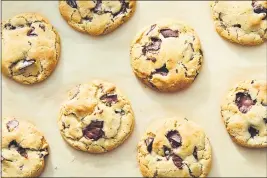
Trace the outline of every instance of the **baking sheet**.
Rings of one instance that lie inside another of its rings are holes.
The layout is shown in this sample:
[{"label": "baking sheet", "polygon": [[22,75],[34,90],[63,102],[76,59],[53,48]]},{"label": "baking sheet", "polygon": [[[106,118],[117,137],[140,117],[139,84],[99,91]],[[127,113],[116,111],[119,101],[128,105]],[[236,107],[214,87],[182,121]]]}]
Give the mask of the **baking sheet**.
[{"label": "baking sheet", "polygon": [[[136,146],[140,137],[144,132],[148,124],[157,119],[174,116],[184,116],[202,126],[209,137],[213,148],[213,164],[209,177],[228,176],[246,176],[255,177],[267,175],[266,167],[267,155],[266,149],[258,149],[254,150],[240,147],[232,142],[225,129],[220,117],[220,103],[227,90],[240,80],[253,79],[261,79],[266,80],[266,57],[267,53],[266,44],[254,47],[244,47],[230,43],[224,40],[215,32],[209,6],[209,2],[193,1],[184,2],[180,1],[158,2],[154,1],[138,1],[137,9],[132,19],[111,34],[101,37],[93,37],[78,32],[69,27],[58,12],[58,1],[15,1],[2,3],[2,18],[6,19],[23,12],[38,12],[48,18],[60,34],[62,46],[62,53],[57,67],[52,76],[42,83],[31,86],[21,85],[3,76],[2,83],[2,116],[11,116],[31,120],[44,134],[50,145],[50,154],[47,160],[47,166],[42,176],[122,176],[141,177],[136,159]],[[61,102],[66,98],[68,90],[77,84],[84,83],[96,78],[107,80],[116,84],[130,99],[136,116],[136,126],[132,135],[122,146],[111,152],[99,155],[95,155],[77,151],[66,144],[60,136],[56,122]],[[174,18],[185,22],[193,27],[200,37],[204,54],[204,62],[202,70],[194,84],[187,90],[172,94],[163,94],[155,92],[145,86],[136,79],[130,67],[129,50],[131,41],[137,32],[145,26],[163,18]]]}]

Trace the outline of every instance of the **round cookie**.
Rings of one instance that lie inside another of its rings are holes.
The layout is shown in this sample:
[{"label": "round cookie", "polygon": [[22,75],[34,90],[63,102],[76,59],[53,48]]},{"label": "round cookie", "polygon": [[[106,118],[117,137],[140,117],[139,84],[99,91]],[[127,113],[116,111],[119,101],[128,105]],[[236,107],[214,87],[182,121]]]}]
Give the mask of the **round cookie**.
[{"label": "round cookie", "polygon": [[114,30],[128,20],[132,16],[135,11],[136,5],[136,1],[123,0],[111,1],[107,1],[97,0],[85,1],[68,0],[64,1],[59,1],[59,7],[60,13],[70,26],[79,31],[87,33],[94,36],[106,34]]},{"label": "round cookie", "polygon": [[24,13],[15,16],[8,20],[3,22],[2,25],[2,70],[5,75],[11,78],[20,83],[27,84],[31,84],[36,83],[42,81],[48,77],[56,67],[59,58],[60,52],[60,39],[58,34],[51,24],[45,18],[38,14],[34,13]]},{"label": "round cookie", "polygon": [[43,171],[45,166],[45,162],[44,157],[48,155],[48,144],[45,139],[42,133],[32,124],[26,121],[13,118],[4,118],[2,121],[2,141],[1,148],[2,152],[1,157],[2,177],[38,177]]},{"label": "round cookie", "polygon": [[226,97],[224,102],[221,107],[221,113],[223,121],[229,134],[234,141],[239,144],[246,147],[259,148],[267,147],[267,109],[267,86],[266,81],[254,80],[247,80],[239,83],[233,88],[230,91]]},{"label": "round cookie", "polygon": [[212,14],[214,21],[215,27],[218,34],[232,42],[244,45],[257,45],[262,43],[267,40],[267,1],[258,1],[252,0],[254,1],[215,1],[211,3],[211,8]]},{"label": "round cookie", "polygon": [[188,87],[196,78],[200,71],[202,63],[203,54],[202,54],[200,42],[198,37],[194,30],[190,27],[181,22],[170,20],[165,20],[146,27],[136,36],[132,43],[130,52],[131,58],[131,66],[136,76],[144,83],[152,88],[162,92],[174,92]]},{"label": "round cookie", "polygon": [[211,167],[212,157],[211,146],[209,140],[203,130],[198,126],[194,123],[186,119],[176,118],[169,118],[171,119],[166,119],[155,122],[149,127],[141,139],[138,145],[138,153],[137,157],[139,165],[141,172],[144,177],[206,177],[209,172]]},{"label": "round cookie", "polygon": [[69,92],[69,96],[67,101],[63,103],[60,112],[60,116],[58,120],[58,123],[62,137],[73,147],[80,150],[92,153],[101,153],[109,151],[121,145],[130,135],[134,127],[134,115],[129,101],[120,91],[115,85],[107,82],[95,80],[91,83],[79,85],[77,86]]}]

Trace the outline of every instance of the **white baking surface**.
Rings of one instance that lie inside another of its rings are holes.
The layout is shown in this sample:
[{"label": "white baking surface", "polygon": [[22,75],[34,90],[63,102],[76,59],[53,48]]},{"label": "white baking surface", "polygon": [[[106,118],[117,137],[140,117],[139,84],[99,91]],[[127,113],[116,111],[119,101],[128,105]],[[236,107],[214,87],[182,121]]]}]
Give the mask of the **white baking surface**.
[{"label": "white baking surface", "polygon": [[[131,20],[111,34],[101,37],[93,37],[78,32],[68,26],[59,13],[57,1],[29,1],[2,2],[2,18],[6,19],[23,12],[38,12],[48,18],[58,31],[61,37],[62,53],[57,67],[52,76],[42,83],[31,86],[24,86],[4,77],[2,81],[2,117],[9,116],[31,120],[45,135],[50,145],[50,154],[47,160],[47,166],[42,176],[137,176],[141,176],[136,159],[136,144],[149,123],[154,120],[178,115],[185,116],[189,119],[194,121],[203,127],[210,139],[213,150],[213,163],[209,177],[228,176],[247,176],[254,177],[267,175],[266,168],[266,149],[249,149],[241,147],[232,142],[225,129],[220,117],[220,103],[227,91],[238,81],[248,79],[261,79],[266,80],[266,59],[267,51],[266,44],[254,47],[245,47],[229,43],[223,39],[215,32],[208,2],[184,2],[180,1],[164,2],[146,1],[138,2],[136,12]],[[132,135],[123,145],[112,152],[100,155],[95,155],[77,151],[66,144],[60,136],[56,122],[59,111],[60,103],[65,99],[68,90],[77,84],[88,82],[96,78],[110,81],[116,84],[130,99],[136,116],[136,126]],[[137,80],[131,70],[129,55],[130,42],[138,31],[145,26],[163,18],[172,18],[183,21],[192,26],[197,32],[201,40],[204,57],[203,69],[197,79],[189,89],[173,94],[163,94],[152,91]]]}]

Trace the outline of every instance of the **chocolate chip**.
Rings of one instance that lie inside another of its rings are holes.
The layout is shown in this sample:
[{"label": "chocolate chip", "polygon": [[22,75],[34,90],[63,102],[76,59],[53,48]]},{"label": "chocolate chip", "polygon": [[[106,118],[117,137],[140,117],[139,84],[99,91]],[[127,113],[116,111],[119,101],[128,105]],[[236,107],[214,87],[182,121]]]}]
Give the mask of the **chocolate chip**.
[{"label": "chocolate chip", "polygon": [[15,129],[19,126],[19,122],[17,120],[13,119],[14,120],[10,120],[6,125],[9,132],[13,131]]},{"label": "chocolate chip", "polygon": [[257,129],[256,129],[250,126],[248,130],[249,134],[250,132],[251,138],[253,138],[260,133],[259,132]]},{"label": "chocolate chip", "polygon": [[235,24],[231,26],[235,27],[240,28],[241,28],[241,25],[239,24]]},{"label": "chocolate chip", "polygon": [[150,29],[146,34],[147,36],[156,26],[156,24],[155,24],[151,26]]},{"label": "chocolate chip", "polygon": [[170,148],[166,147],[168,146],[163,145],[164,156],[165,156],[168,161],[169,159],[170,158],[172,153]]},{"label": "chocolate chip", "polygon": [[44,32],[45,30],[45,25],[43,24],[39,24],[39,26]]},{"label": "chocolate chip", "polygon": [[172,130],[174,131],[169,131],[166,136],[170,143],[172,147],[173,148],[177,148],[182,145],[182,139],[178,131],[176,130]]},{"label": "chocolate chip", "polygon": [[203,56],[203,52],[200,48],[199,51],[199,52],[201,56]]},{"label": "chocolate chip", "polygon": [[264,121],[267,125],[267,118],[263,118]]},{"label": "chocolate chip", "polygon": [[178,169],[182,169],[183,165],[183,161],[181,157],[180,159],[180,157],[176,155],[172,155],[172,160],[174,164]]},{"label": "chocolate chip", "polygon": [[116,114],[125,115],[125,111],[122,109],[115,109],[115,112]]},{"label": "chocolate chip", "polygon": [[169,29],[161,29],[160,32],[163,36],[165,38],[174,37],[178,37],[178,30],[174,30],[176,31]]},{"label": "chocolate chip", "polygon": [[101,95],[100,100],[101,100],[107,103],[109,106],[113,103],[119,102],[118,101],[118,99],[116,94],[106,94],[102,96]]},{"label": "chocolate chip", "polygon": [[165,64],[160,68],[154,70],[156,71],[152,72],[152,76],[154,74],[159,74],[163,76],[167,76],[169,72],[170,71],[166,68],[166,64]]},{"label": "chocolate chip", "polygon": [[198,160],[197,149],[196,145],[194,148],[193,155],[196,160]]},{"label": "chocolate chip", "polygon": [[27,32],[27,36],[38,36],[35,32],[34,34],[35,27],[31,27],[31,29]]},{"label": "chocolate chip", "polygon": [[158,51],[160,49],[162,41],[161,39],[154,37],[151,38],[151,43],[149,45],[145,46],[144,46],[142,50],[143,54],[146,54],[146,52],[154,51]]},{"label": "chocolate chip", "polygon": [[17,28],[9,23],[8,23],[4,25],[4,28],[8,30],[15,30]]},{"label": "chocolate chip", "polygon": [[156,62],[156,58],[154,57],[149,57],[145,60],[149,60],[153,62],[154,64]]},{"label": "chocolate chip", "polygon": [[252,80],[251,83],[252,85],[254,82],[254,80]]},{"label": "chocolate chip", "polygon": [[113,12],[113,16],[116,16],[122,13],[125,13],[129,7],[129,2],[126,3],[125,0],[120,0],[121,6],[120,10],[118,12],[114,13]]},{"label": "chocolate chip", "polygon": [[66,2],[69,6],[73,8],[77,8],[77,5],[76,0],[66,0]]},{"label": "chocolate chip", "polygon": [[25,148],[23,148],[14,140],[10,142],[8,146],[9,149],[14,148],[15,148],[18,153],[22,156],[26,158],[28,158],[27,152]]},{"label": "chocolate chip", "polygon": [[255,103],[251,98],[250,94],[242,92],[238,92],[236,95],[236,99],[235,102],[240,112],[244,113],[244,114],[248,112],[252,107],[254,104],[255,106]]},{"label": "chocolate chip", "polygon": [[96,4],[94,8],[91,10],[95,13],[96,13],[100,11],[101,9],[102,4],[102,0],[96,0]]},{"label": "chocolate chip", "polygon": [[85,20],[91,22],[93,18],[91,17],[87,17],[87,16],[83,18]]},{"label": "chocolate chip", "polygon": [[94,140],[95,141],[96,141],[101,138],[105,135],[104,131],[102,130],[104,122],[103,121],[99,121],[95,120],[96,121],[91,121],[91,122],[88,126],[83,129],[83,134],[85,138]]},{"label": "chocolate chip", "polygon": [[152,146],[153,144],[154,138],[149,137],[149,139],[148,137],[145,141],[145,143],[147,147],[147,150],[150,154],[152,150]]},{"label": "chocolate chip", "polygon": [[219,12],[218,17],[220,21],[224,21],[222,19],[222,14],[223,13]]},{"label": "chocolate chip", "polygon": [[[264,7],[256,1],[254,0],[252,2],[252,6],[254,10],[254,13],[260,14],[258,13],[263,13],[267,14],[267,8]],[[266,14],[265,17],[266,19]]]}]

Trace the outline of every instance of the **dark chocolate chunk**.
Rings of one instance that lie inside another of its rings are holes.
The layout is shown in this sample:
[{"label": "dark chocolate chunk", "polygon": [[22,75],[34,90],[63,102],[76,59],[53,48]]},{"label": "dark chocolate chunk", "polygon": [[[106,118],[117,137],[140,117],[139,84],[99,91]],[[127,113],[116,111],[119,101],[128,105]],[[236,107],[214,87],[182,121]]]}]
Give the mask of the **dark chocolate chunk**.
[{"label": "dark chocolate chunk", "polygon": [[120,0],[121,6],[120,10],[118,12],[114,13],[113,14],[114,17],[122,13],[125,13],[129,7],[129,2],[125,2],[125,0]]},{"label": "dark chocolate chunk", "polygon": [[143,54],[146,54],[146,52],[157,51],[160,49],[162,41],[161,39],[154,37],[151,38],[151,43],[146,46],[144,46],[142,50]]},{"label": "dark chocolate chunk", "polygon": [[[260,5],[257,1],[253,0],[252,2],[252,6],[254,11],[254,13],[260,14],[258,13],[263,13],[267,14],[267,8],[263,7],[261,3]],[[266,14],[265,16],[264,20],[266,18]]]},{"label": "dark chocolate chunk", "polygon": [[34,34],[35,27],[31,27],[29,31],[27,32],[27,36],[38,36],[35,32]]},{"label": "dark chocolate chunk", "polygon": [[69,6],[73,8],[77,8],[77,5],[76,0],[66,0],[66,2]]},{"label": "dark chocolate chunk", "polygon": [[43,24],[39,24],[39,26],[44,32],[45,30],[45,25]]},{"label": "dark chocolate chunk", "polygon": [[235,24],[231,26],[241,28],[241,25],[239,24]]},{"label": "dark chocolate chunk", "polygon": [[115,112],[116,114],[125,115],[125,111],[122,109],[115,109]]},{"label": "dark chocolate chunk", "polygon": [[256,129],[251,126],[250,126],[248,130],[249,134],[250,132],[251,138],[253,138],[257,135],[259,134],[259,130]]},{"label": "dark chocolate chunk", "polygon": [[8,23],[4,25],[4,28],[10,30],[15,30],[17,28],[9,23]]},{"label": "dark chocolate chunk", "polygon": [[27,152],[25,148],[23,148],[14,140],[10,142],[8,146],[9,149],[14,148],[15,148],[18,153],[22,156],[26,158],[28,158]]},{"label": "dark chocolate chunk", "polygon": [[9,132],[13,131],[15,129],[19,126],[19,122],[17,120],[13,119],[14,120],[10,120],[6,125]]},{"label": "dark chocolate chunk", "polygon": [[235,102],[240,112],[242,112],[244,114],[248,112],[255,103],[251,98],[250,94],[249,94],[246,92],[239,92],[236,94],[236,98]]},{"label": "dark chocolate chunk", "polygon": [[175,155],[172,155],[172,160],[174,164],[178,169],[182,169],[183,165],[183,161],[182,158],[181,158],[177,155],[173,154]]},{"label": "dark chocolate chunk", "polygon": [[145,142],[145,143],[147,147],[147,150],[150,154],[152,150],[152,146],[153,144],[154,138],[150,137],[146,139]]},{"label": "dark chocolate chunk", "polygon": [[83,129],[83,134],[85,138],[94,140],[95,141],[96,141],[101,138],[105,135],[104,131],[103,130],[102,131],[103,127],[104,122],[103,121],[99,121],[95,120],[96,121],[91,121],[91,122],[88,126]]},{"label": "dark chocolate chunk", "polygon": [[166,68],[166,64],[165,63],[162,67],[157,69],[153,72],[152,71],[152,75],[155,74],[159,74],[163,76],[167,76],[169,72],[170,71]]},{"label": "dark chocolate chunk", "polygon": [[148,57],[147,60],[152,61],[154,64],[156,62],[156,58],[154,57]]},{"label": "dark chocolate chunk", "polygon": [[165,38],[174,37],[178,37],[178,30],[174,30],[176,31],[169,29],[161,29],[160,32],[163,36]]},{"label": "dark chocolate chunk", "polygon": [[100,100],[101,100],[109,105],[111,105],[111,103],[114,103],[118,102],[118,99],[116,94],[106,94],[102,96],[101,95]]},{"label": "dark chocolate chunk", "polygon": [[182,145],[182,139],[178,131],[176,130],[172,130],[174,131],[169,131],[166,136],[170,143],[172,147],[173,148],[177,148]]},{"label": "dark chocolate chunk", "polygon": [[193,151],[193,155],[196,160],[198,160],[197,147],[195,146]]},{"label": "dark chocolate chunk", "polygon": [[96,4],[94,8],[93,7],[93,12],[96,13],[98,13],[100,10],[101,12],[102,0],[96,0],[95,2]]}]

